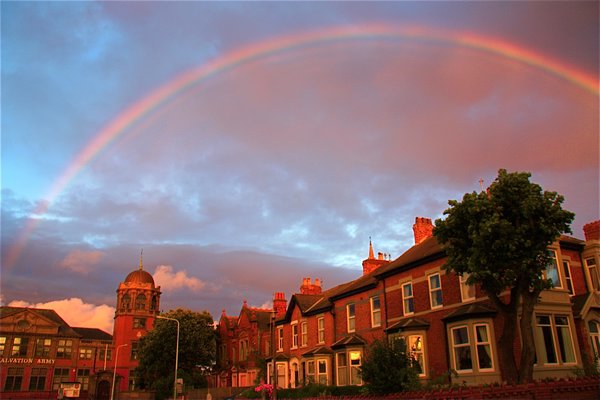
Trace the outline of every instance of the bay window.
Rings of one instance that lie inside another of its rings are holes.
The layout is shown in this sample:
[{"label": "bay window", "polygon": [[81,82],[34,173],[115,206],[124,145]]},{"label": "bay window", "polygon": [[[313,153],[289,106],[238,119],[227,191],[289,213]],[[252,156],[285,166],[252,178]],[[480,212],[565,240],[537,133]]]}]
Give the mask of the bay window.
[{"label": "bay window", "polygon": [[574,345],[573,343],[568,316],[564,315],[537,315],[536,320],[535,339],[537,363],[542,365],[551,364],[567,364],[576,362]]}]

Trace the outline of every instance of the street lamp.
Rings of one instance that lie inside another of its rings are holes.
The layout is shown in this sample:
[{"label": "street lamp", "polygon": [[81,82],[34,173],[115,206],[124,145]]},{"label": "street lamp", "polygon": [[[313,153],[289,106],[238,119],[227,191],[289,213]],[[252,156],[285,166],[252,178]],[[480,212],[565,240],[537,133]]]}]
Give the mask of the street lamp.
[{"label": "street lamp", "polygon": [[176,400],[177,380],[178,361],[179,341],[179,337],[180,325],[178,320],[176,319],[157,315],[158,320],[159,319],[163,319],[167,320],[174,321],[177,323],[177,335],[176,344],[175,365],[175,369],[173,395],[173,400]]},{"label": "street lamp", "polygon": [[113,400],[114,398],[115,386],[116,376],[116,372],[118,360],[119,349],[122,347],[128,346],[126,345],[128,344],[124,344],[117,346],[115,357],[115,361],[113,374],[112,387],[110,400]]}]

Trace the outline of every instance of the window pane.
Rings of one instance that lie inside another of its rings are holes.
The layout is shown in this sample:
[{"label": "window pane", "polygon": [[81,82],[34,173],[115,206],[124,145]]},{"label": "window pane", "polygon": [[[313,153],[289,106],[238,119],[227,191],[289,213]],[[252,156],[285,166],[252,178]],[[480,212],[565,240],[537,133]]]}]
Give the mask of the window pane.
[{"label": "window pane", "polygon": [[478,357],[479,369],[488,369],[492,368],[491,353],[490,345],[478,345],[477,348]]},{"label": "window pane", "polygon": [[477,338],[477,342],[489,342],[488,337],[487,326],[483,325],[477,325],[476,328]]},{"label": "window pane", "polygon": [[453,330],[454,345],[463,344],[468,344],[469,342],[468,336],[468,332],[466,327],[463,327],[454,329]]},{"label": "window pane", "polygon": [[557,333],[558,345],[562,361],[565,363],[571,363],[575,362],[575,358],[572,340],[569,327],[568,318],[564,316],[556,316],[555,321],[557,329]]},{"label": "window pane", "polygon": [[551,280],[554,286],[554,287],[561,288],[562,286],[560,281],[558,269],[558,265],[555,251],[550,251],[549,253],[550,259],[548,264],[546,268],[546,279]]},{"label": "window pane", "polygon": [[455,354],[457,366],[457,370],[472,370],[471,350],[469,346],[459,347],[455,348]]}]

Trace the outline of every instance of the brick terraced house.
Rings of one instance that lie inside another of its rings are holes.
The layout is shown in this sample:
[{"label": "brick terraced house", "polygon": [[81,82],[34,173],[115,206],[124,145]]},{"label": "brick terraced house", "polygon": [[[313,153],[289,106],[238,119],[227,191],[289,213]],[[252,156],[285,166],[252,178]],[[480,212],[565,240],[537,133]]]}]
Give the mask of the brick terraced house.
[{"label": "brick terraced house", "polygon": [[[499,382],[501,377],[498,365],[497,339],[501,333],[503,322],[486,296],[479,288],[465,284],[466,278],[442,270],[446,257],[443,249],[432,235],[433,225],[429,218],[416,218],[414,227],[415,244],[394,261],[381,252],[376,258],[370,243],[368,258],[363,261],[363,274],[356,279],[324,291],[319,281],[304,277],[299,293],[293,294],[286,308],[282,307],[283,293],[275,293],[275,309],[250,309],[244,304],[238,318],[229,317],[224,313],[219,324],[220,346],[220,375],[219,386],[250,386],[259,374],[259,365],[266,365],[266,381],[282,388],[298,387],[310,382],[341,386],[363,384],[359,372],[368,345],[376,338],[404,338],[412,355],[419,362],[421,379],[429,380],[454,370],[453,382],[471,385]],[[590,363],[600,352],[600,220],[584,225],[585,241],[562,235],[549,249],[553,257],[546,271],[547,277],[553,280],[554,289],[543,291],[535,308],[534,327],[537,360],[534,370],[534,379],[571,376],[574,369]],[[236,374],[248,374],[242,379],[228,379]],[[255,369],[253,373],[241,372],[250,365]],[[520,352],[519,343],[514,344],[515,355]]]}]

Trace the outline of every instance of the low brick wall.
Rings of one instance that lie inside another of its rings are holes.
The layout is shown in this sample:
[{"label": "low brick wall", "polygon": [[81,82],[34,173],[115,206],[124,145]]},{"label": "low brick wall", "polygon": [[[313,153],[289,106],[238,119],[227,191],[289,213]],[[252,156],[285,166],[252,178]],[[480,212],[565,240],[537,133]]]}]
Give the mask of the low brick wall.
[{"label": "low brick wall", "polygon": [[465,387],[454,389],[444,389],[433,391],[424,391],[406,392],[383,396],[355,396],[306,398],[302,400],[415,400],[419,399],[428,400],[474,400],[485,399],[530,400],[600,400],[600,378],[574,378],[547,382],[537,382],[528,384],[491,386]]}]

